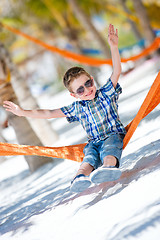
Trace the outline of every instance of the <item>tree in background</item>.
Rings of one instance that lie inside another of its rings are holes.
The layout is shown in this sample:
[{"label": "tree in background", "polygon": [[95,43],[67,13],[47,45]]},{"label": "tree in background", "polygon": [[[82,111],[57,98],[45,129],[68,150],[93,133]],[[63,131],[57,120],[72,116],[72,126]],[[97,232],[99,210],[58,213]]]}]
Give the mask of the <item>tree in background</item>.
[{"label": "tree in background", "polygon": [[120,0],[120,4],[121,4],[128,17],[127,16],[127,20],[129,24],[130,24],[132,29],[134,33],[136,38],[138,41],[142,39],[142,35],[137,27],[137,22],[133,21],[133,18],[129,17],[129,16],[133,15],[132,14],[131,10],[127,7],[126,0]]},{"label": "tree in background", "polygon": [[[11,83],[7,77],[10,72],[12,75],[12,71],[16,71],[13,66],[11,61],[10,58],[9,54],[3,44],[0,44],[0,58],[1,70],[3,70],[4,71],[0,73],[1,74],[0,81],[0,104],[2,105],[4,100],[7,100],[12,101],[17,104],[19,104],[16,95],[12,86]],[[14,128],[17,139],[20,144],[34,145],[43,146],[43,144],[42,143],[34,132],[31,126],[26,118],[24,118],[18,117],[11,113],[7,112],[7,116],[9,124]],[[52,160],[54,159],[45,157],[37,156],[25,156],[25,158],[28,164],[30,171],[33,172],[45,164],[54,161]]]},{"label": "tree in background", "polygon": [[79,2],[76,0],[68,0],[68,2],[71,6],[75,15],[79,20],[79,21],[83,26],[85,29],[91,33],[93,38],[98,42],[100,47],[102,50],[103,55],[107,58],[109,58],[110,54],[110,53],[107,43],[106,45],[106,40],[102,37],[93,24],[90,18],[85,12],[80,5],[80,0]]},{"label": "tree in background", "polygon": [[142,27],[142,30],[146,39],[149,44],[150,44],[154,41],[155,37],[156,37],[154,32],[151,26],[150,22],[146,9],[143,4],[141,0],[132,0],[134,8],[135,8],[136,14],[139,19],[141,27]]}]

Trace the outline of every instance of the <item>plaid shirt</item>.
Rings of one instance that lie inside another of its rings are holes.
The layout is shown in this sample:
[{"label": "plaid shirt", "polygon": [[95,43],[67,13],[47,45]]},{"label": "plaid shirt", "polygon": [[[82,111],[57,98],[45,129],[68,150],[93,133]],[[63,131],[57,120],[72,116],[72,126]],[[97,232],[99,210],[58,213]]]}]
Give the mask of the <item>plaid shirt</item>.
[{"label": "plaid shirt", "polygon": [[68,122],[72,122],[76,121],[80,122],[84,129],[87,133],[89,141],[95,142],[106,139],[110,134],[116,133],[120,133],[125,134],[126,132],[124,127],[119,118],[118,111],[118,106],[117,102],[118,102],[119,95],[122,91],[122,89],[118,83],[115,89],[110,78],[105,85],[96,91],[95,98],[92,100],[86,100],[76,101],[69,105],[61,108],[62,112],[66,115]]}]

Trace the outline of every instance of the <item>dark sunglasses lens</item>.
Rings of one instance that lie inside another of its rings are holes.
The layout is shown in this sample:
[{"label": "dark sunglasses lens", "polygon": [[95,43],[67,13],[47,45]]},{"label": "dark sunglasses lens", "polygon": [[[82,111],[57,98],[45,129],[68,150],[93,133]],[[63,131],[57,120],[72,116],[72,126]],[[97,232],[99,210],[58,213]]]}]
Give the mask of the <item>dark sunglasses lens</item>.
[{"label": "dark sunglasses lens", "polygon": [[86,81],[85,86],[86,87],[92,87],[93,85],[93,81],[94,80],[90,79]]},{"label": "dark sunglasses lens", "polygon": [[78,95],[82,95],[84,92],[84,87],[82,86],[78,88],[76,92],[77,92]]}]

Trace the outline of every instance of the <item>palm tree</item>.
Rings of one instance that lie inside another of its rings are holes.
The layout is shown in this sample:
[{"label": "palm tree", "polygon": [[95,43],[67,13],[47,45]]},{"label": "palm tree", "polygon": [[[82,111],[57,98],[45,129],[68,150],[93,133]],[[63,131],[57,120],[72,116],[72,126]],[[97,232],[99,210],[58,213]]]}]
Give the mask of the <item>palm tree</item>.
[{"label": "palm tree", "polygon": [[[13,66],[11,66],[11,62],[9,59],[9,55],[6,49],[3,44],[0,44],[0,65],[2,66],[0,69],[4,71],[0,73],[0,105],[2,105],[4,100],[8,100],[12,101],[17,104],[19,104],[15,93],[10,81],[8,81],[6,76],[9,72],[9,67],[11,67],[11,74],[12,72]],[[25,144],[43,146],[43,144],[42,143],[34,132],[31,126],[26,118],[17,117],[16,115],[12,114],[9,112],[7,112],[7,116],[9,124],[14,128],[17,139],[20,144]],[[53,161],[52,158],[49,158],[37,156],[25,156],[25,158],[28,164],[30,171],[33,172],[40,167],[45,164]]]},{"label": "palm tree", "polygon": [[[134,33],[136,38],[138,39],[136,40],[141,40],[142,38],[142,36],[140,32],[137,27],[135,22],[129,18],[127,18],[127,20],[131,26],[132,29]],[[126,4],[126,0],[120,0],[120,3],[126,13],[130,15],[131,13],[131,12],[127,6]]]},{"label": "palm tree", "polygon": [[140,23],[142,27],[142,29],[144,33],[144,35],[148,43],[149,44],[150,44],[154,41],[155,37],[155,34],[150,24],[150,22],[145,8],[141,0],[132,0],[133,4],[134,7],[138,18],[139,18]]},{"label": "palm tree", "polygon": [[[57,9],[56,8],[52,1],[48,0],[41,0],[46,6],[51,15],[52,19],[53,19],[58,23],[56,24],[60,25],[63,36],[65,36],[69,43],[70,43],[73,45],[74,49],[77,53],[83,54],[83,51],[81,46],[81,42],[79,36],[80,29],[79,28],[79,23],[77,28],[77,24],[75,23],[75,19],[72,17],[68,8],[68,6],[66,6],[66,10],[67,8],[65,15],[61,10],[61,12]],[[94,79],[98,87],[99,85],[97,74],[99,68],[90,66],[85,66],[85,68],[90,74],[91,72],[93,76],[94,74]]]},{"label": "palm tree", "polygon": [[[25,108],[30,108],[32,109],[39,108],[39,107],[36,102],[36,101],[30,93],[30,91],[25,80],[24,80],[22,76],[20,76],[19,72],[13,63],[13,61],[12,63],[9,57],[8,59],[8,63],[10,68],[12,72],[12,85],[22,107]],[[49,121],[41,119],[28,119],[32,127],[41,141],[44,145],[52,145],[58,138],[57,134],[56,133],[51,126],[49,122]],[[16,23],[15,19],[19,11],[23,12],[23,4],[22,4],[18,1],[16,1],[16,7],[17,7],[14,12],[15,16],[15,18],[14,19],[14,15],[12,15],[12,23]],[[16,9],[21,8],[18,10]],[[12,10],[11,8],[10,11]]]},{"label": "palm tree", "polygon": [[[7,59],[7,64],[12,72],[12,85],[22,107],[25,108],[29,108],[34,109],[39,108],[39,107],[35,99],[31,94],[28,86],[26,81],[20,74],[18,70],[11,60],[10,56],[9,58],[9,53],[6,53],[5,59],[6,57]],[[41,141],[44,145],[52,145],[58,138],[58,136],[51,126],[48,120],[42,119],[28,119],[32,127]]]},{"label": "palm tree", "polygon": [[68,0],[68,2],[73,10],[73,11],[75,14],[75,15],[79,21],[87,31],[89,31],[92,35],[94,40],[95,39],[99,44],[99,45],[101,48],[105,57],[108,58],[109,58],[110,54],[110,51],[108,47],[106,42],[97,30],[93,24],[90,18],[80,6],[77,2],[77,0]]},{"label": "palm tree", "polygon": [[[78,4],[75,0],[65,0],[57,1],[49,0],[33,1],[29,0],[27,1],[26,2],[26,7],[32,11],[36,17],[44,16],[43,17],[43,25],[47,24],[48,19],[49,21],[49,25],[51,26],[55,24],[56,28],[65,33],[65,30],[69,31],[69,35],[72,36],[72,40],[74,40],[75,35],[74,31],[72,30],[75,30],[73,26],[69,26],[65,19],[67,14],[68,14],[71,20],[75,14],[74,18],[77,18],[79,22],[78,24],[79,30],[81,25],[83,28],[91,33],[93,37],[93,40],[96,40],[99,44],[100,48],[101,48],[104,55],[104,56],[108,58],[110,56],[110,52],[109,48],[106,43],[106,42],[101,35],[97,30],[93,24],[87,11],[87,14]],[[91,5],[94,11],[96,11],[96,6],[98,5],[99,9],[103,9],[103,5],[99,3],[98,4],[90,1],[86,3]],[[51,15],[55,17],[51,19],[49,19],[49,18]],[[47,12],[51,12],[53,14],[47,14]],[[58,25],[54,23],[58,20]],[[73,11],[71,11],[70,5],[71,6]],[[83,4],[86,4],[84,0]],[[75,38],[76,41],[78,39],[76,38]],[[71,13],[74,12],[74,14]]]},{"label": "palm tree", "polygon": [[[14,64],[9,61],[8,62],[9,66],[10,64],[10,69],[12,72],[12,86],[18,99],[20,103],[22,108],[27,109],[27,108],[31,109],[35,109],[39,108],[39,107],[36,101],[32,95],[31,94],[26,82],[19,73],[18,69],[16,68]],[[35,132],[40,139],[44,145],[52,145],[58,138],[57,134],[56,133],[51,126],[48,120],[42,119],[33,119],[31,118],[27,120],[30,122],[30,123]]]}]

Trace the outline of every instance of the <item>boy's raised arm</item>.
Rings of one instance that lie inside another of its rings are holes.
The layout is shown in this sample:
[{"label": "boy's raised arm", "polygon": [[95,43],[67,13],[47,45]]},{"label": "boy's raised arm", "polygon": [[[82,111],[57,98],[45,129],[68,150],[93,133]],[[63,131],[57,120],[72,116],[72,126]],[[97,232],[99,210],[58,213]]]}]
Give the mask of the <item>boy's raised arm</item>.
[{"label": "boy's raised arm", "polygon": [[113,84],[114,88],[116,87],[119,77],[121,73],[121,61],[119,52],[118,47],[118,31],[117,29],[115,30],[113,25],[111,24],[109,25],[108,34],[108,42],[110,46],[111,52],[112,61],[113,65],[113,71],[111,76],[111,80]]},{"label": "boy's raised arm", "polygon": [[66,117],[64,113],[59,109],[49,110],[45,109],[29,110],[25,110],[21,108],[21,107],[10,101],[4,101],[3,107],[7,110],[6,111],[12,112],[14,114],[18,116],[29,117],[33,118],[46,119],[55,118]]}]

